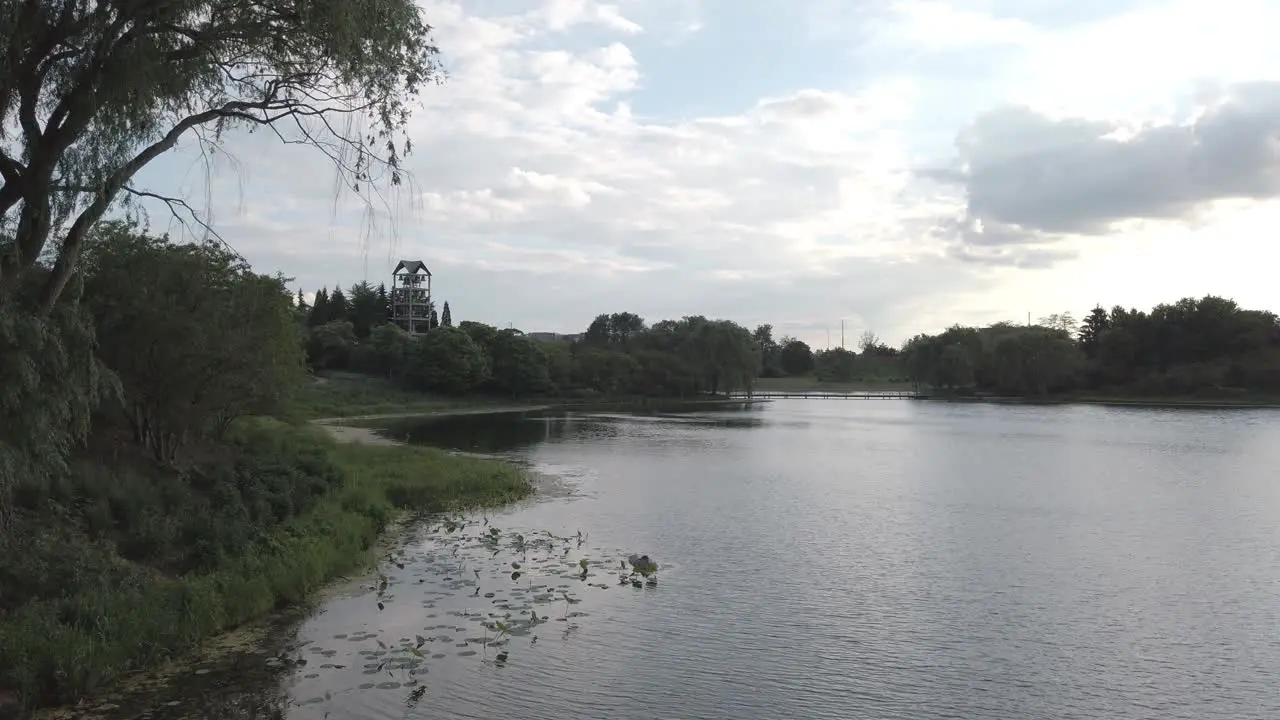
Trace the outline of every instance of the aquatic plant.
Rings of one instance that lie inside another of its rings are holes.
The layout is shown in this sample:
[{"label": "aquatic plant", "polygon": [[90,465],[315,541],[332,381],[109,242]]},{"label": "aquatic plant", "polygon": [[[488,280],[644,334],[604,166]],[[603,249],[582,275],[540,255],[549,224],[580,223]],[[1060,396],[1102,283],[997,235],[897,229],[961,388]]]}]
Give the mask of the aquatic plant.
[{"label": "aquatic plant", "polygon": [[[628,579],[634,587],[641,587],[644,583],[654,587],[657,583],[657,574],[658,564],[651,560],[648,555],[641,555],[633,553],[626,559],[632,569],[628,577],[624,578],[625,583]],[[637,576],[644,579],[643,583]]]},{"label": "aquatic plant", "polygon": [[562,596],[566,603],[565,612],[565,618],[567,619],[569,612],[569,608],[571,605],[575,605],[581,602],[581,599],[570,597],[566,591],[561,591]]}]

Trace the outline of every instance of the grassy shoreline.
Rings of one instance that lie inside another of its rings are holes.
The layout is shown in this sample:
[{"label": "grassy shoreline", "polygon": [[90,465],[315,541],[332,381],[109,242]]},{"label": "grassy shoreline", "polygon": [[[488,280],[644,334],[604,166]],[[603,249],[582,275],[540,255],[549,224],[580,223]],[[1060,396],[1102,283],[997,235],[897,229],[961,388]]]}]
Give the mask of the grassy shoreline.
[{"label": "grassy shoreline", "polygon": [[843,393],[910,390],[913,386],[910,382],[887,379],[872,379],[848,382],[826,382],[809,375],[775,378],[757,378],[753,388],[754,392],[824,393]]},{"label": "grassy shoreline", "polygon": [[302,427],[276,420],[258,419],[251,430],[278,443],[308,442],[319,446],[343,477],[339,486],[320,496],[308,510],[259,533],[238,554],[224,558],[208,571],[169,574],[125,559],[111,543],[65,532],[56,539],[58,549],[70,548],[83,557],[71,568],[112,580],[67,582],[72,590],[34,599],[0,616],[0,715],[8,716],[4,704],[26,714],[38,708],[69,704],[109,688],[124,679],[184,656],[221,634],[305,601],[335,578],[365,564],[383,532],[402,511],[441,512],[500,505],[525,497],[534,490],[524,471],[500,461],[411,446],[339,443],[314,424]]},{"label": "grassy shoreline", "polygon": [[[1181,408],[1221,409],[1280,408],[1280,397],[1252,394],[1224,393],[1216,395],[1155,396],[1097,393],[1074,393],[1054,395],[1045,398],[983,395],[952,395],[926,392],[926,400],[941,402],[962,402],[1004,404],[1072,404],[1105,405],[1122,407]],[[892,381],[888,380],[839,383],[819,381],[811,376],[781,378],[759,378],[754,389],[757,392],[826,393],[830,394],[887,391],[909,391],[915,388],[910,382]]]},{"label": "grassy shoreline", "polygon": [[1175,396],[1091,395],[1076,394],[1054,395],[1041,398],[1033,397],[935,394],[923,399],[927,401],[1016,405],[1093,405],[1140,408],[1195,409],[1280,409],[1280,398],[1265,396],[1245,396],[1225,394],[1220,396]]}]

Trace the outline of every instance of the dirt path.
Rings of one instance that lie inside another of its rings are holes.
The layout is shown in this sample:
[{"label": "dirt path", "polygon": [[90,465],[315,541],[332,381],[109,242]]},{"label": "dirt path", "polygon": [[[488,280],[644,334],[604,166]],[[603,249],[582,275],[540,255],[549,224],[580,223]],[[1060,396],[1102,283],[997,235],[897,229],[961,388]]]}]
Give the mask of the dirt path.
[{"label": "dirt path", "polygon": [[439,410],[323,418],[311,420],[311,422],[325,428],[333,438],[339,442],[384,445],[398,445],[402,442],[376,434],[374,428],[354,426],[348,423],[359,421],[420,417],[440,418],[452,416],[473,415],[545,410],[552,406],[546,405],[504,405],[488,407],[445,409]]}]

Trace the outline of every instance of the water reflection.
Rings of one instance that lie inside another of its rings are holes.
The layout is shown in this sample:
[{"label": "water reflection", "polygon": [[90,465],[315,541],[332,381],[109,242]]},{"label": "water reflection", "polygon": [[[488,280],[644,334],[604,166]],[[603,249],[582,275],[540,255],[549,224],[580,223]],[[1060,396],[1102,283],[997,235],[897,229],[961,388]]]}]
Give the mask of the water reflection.
[{"label": "water reflection", "polygon": [[[238,720],[274,717],[287,693],[286,720],[472,718],[651,720],[945,718],[1160,718],[1164,720],[1247,720],[1280,718],[1280,647],[1274,640],[1280,561],[1280,489],[1272,470],[1280,460],[1280,413],[1184,414],[1100,408],[946,405],[904,402],[779,401],[762,410],[677,413],[522,413],[424,423],[398,421],[394,430],[419,442],[507,454],[548,472],[574,473],[575,497],[545,499],[485,516],[451,533],[437,521],[413,525],[378,571],[325,598],[314,615],[283,633],[282,649],[237,655],[231,671],[184,676],[185,689],[151,691],[152,716],[168,720],[206,702]],[[663,567],[654,588],[617,584],[616,567],[631,552],[650,553]],[[488,646],[496,619],[516,630]],[[534,550],[515,552],[513,535],[523,534]],[[591,569],[586,580],[576,574],[583,558]],[[491,550],[490,525],[504,538]],[[533,612],[546,624],[527,626]]]},{"label": "water reflection", "polygon": [[763,426],[762,404],[729,404],[711,412],[693,410],[661,409],[638,412],[601,411],[587,412],[563,411],[530,411],[438,417],[408,417],[379,421],[374,431],[388,438],[406,442],[478,453],[507,453],[543,443],[559,442],[571,437],[577,441],[613,439],[635,431],[637,423],[648,423],[717,429],[745,429]]}]

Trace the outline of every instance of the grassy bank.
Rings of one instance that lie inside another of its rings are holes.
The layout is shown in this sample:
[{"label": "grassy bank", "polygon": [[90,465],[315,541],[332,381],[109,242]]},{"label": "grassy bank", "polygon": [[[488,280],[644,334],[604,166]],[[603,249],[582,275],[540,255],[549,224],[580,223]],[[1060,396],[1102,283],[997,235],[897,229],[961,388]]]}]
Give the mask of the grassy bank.
[{"label": "grassy bank", "polygon": [[791,392],[795,393],[812,392],[847,393],[858,392],[911,390],[912,386],[909,382],[899,382],[873,379],[853,382],[824,382],[810,375],[773,378],[758,378],[753,389],[757,392]]},{"label": "grassy bank", "polygon": [[[384,379],[351,373],[333,373],[312,379],[299,394],[293,416],[296,421],[326,419],[351,419],[356,425],[362,420],[409,415],[482,413],[554,408],[605,409],[695,408],[733,402],[721,397],[702,396],[665,398],[628,395],[613,396],[587,393],[573,397],[535,396],[519,399],[477,394],[458,396],[433,395],[404,389]],[[844,389],[881,389],[888,386],[882,384],[878,386],[858,385],[821,386]],[[787,378],[786,380],[812,380],[812,378]]]},{"label": "grassy bank", "polygon": [[402,388],[385,379],[363,375],[342,373],[314,377],[300,390],[294,403],[294,419],[301,420],[406,413],[428,413],[438,411],[495,407],[504,403],[501,399],[472,395],[453,397],[427,394]]},{"label": "grassy bank", "polygon": [[302,600],[330,579],[363,563],[380,532],[400,509],[440,511],[506,502],[527,494],[531,487],[519,469],[498,462],[406,446],[338,445],[319,429],[262,419],[239,427],[228,449],[182,477],[122,457],[107,465],[101,457],[86,457],[65,480],[46,487],[24,487],[15,527],[0,542],[0,696],[26,709],[75,701],[132,673],[180,656],[216,634]]}]

